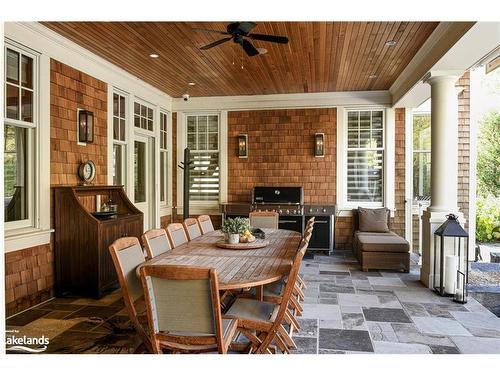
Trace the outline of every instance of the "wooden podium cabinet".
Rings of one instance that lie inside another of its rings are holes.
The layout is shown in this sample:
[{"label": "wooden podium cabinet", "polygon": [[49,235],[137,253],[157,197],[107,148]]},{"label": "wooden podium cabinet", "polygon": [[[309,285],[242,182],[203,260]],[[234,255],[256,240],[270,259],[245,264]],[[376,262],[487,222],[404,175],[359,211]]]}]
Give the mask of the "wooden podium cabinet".
[{"label": "wooden podium cabinet", "polygon": [[[55,260],[55,292],[57,296],[82,296],[99,298],[105,293],[118,287],[118,281],[112,260],[108,248],[116,239],[127,236],[140,237],[143,231],[143,214],[128,199],[122,186],[62,186],[54,188]],[[110,197],[117,206],[117,214],[113,217],[105,219],[98,219],[91,214],[96,211],[96,195],[100,195],[101,205],[107,202]]]}]

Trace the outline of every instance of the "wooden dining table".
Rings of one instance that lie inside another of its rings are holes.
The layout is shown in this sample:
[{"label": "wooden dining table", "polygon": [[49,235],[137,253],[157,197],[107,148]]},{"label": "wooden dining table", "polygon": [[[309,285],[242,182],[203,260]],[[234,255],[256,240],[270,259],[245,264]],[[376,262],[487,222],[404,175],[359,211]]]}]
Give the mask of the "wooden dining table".
[{"label": "wooden dining table", "polygon": [[293,231],[278,229],[262,229],[265,233],[265,240],[270,243],[263,248],[247,250],[224,249],[217,247],[217,242],[223,241],[223,234],[219,231],[208,233],[166,252],[147,261],[138,266],[136,272],[140,275],[140,268],[145,265],[181,265],[212,268],[216,269],[220,290],[227,290],[257,287],[257,297],[262,297],[262,286],[279,280],[288,274],[301,239],[301,234]]}]

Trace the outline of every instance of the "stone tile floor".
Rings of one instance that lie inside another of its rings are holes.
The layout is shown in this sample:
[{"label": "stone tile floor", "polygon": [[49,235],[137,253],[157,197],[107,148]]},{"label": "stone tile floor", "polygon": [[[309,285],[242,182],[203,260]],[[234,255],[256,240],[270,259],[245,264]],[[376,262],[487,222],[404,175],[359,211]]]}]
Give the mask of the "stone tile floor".
[{"label": "stone tile floor", "polygon": [[[448,298],[440,297],[422,286],[418,280],[418,266],[413,265],[410,274],[379,271],[362,272],[350,252],[337,252],[331,256],[317,256],[303,261],[301,273],[308,286],[305,292],[304,311],[299,319],[302,329],[293,336],[298,348],[292,353],[325,354],[377,353],[410,354],[500,353],[500,319],[473,298],[465,305],[456,304]],[[38,337],[44,335],[51,340],[45,353],[134,353],[141,344],[129,321],[119,292],[114,292],[98,300],[83,298],[57,298],[37,307],[7,319],[7,335]]]}]

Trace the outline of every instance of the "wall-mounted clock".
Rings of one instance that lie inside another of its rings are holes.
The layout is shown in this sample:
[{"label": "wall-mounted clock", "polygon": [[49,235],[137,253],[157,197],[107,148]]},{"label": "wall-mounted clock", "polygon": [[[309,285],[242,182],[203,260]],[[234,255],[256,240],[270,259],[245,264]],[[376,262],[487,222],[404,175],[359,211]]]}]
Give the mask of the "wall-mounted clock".
[{"label": "wall-mounted clock", "polygon": [[79,165],[78,174],[80,178],[80,179],[84,181],[84,183],[91,183],[94,179],[96,175],[96,167],[94,162],[90,160],[86,161]]}]

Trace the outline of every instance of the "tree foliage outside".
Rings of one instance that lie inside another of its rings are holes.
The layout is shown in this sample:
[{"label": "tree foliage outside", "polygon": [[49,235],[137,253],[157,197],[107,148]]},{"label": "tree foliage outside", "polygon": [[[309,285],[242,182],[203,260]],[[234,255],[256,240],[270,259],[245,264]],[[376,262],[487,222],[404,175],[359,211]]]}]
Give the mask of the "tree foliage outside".
[{"label": "tree foliage outside", "polygon": [[476,221],[476,237],[479,242],[495,242],[500,241],[500,113],[495,111],[489,114],[480,125],[478,141],[477,175],[478,181],[478,191]]}]

